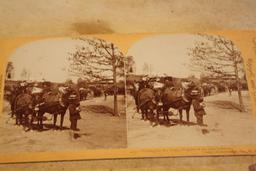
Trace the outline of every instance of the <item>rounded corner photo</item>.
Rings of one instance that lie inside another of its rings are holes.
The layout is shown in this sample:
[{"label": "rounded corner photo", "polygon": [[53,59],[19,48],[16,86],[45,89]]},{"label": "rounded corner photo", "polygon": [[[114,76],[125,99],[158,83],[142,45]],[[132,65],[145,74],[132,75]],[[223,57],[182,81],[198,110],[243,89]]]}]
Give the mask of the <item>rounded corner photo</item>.
[{"label": "rounded corner photo", "polygon": [[252,109],[245,71],[241,52],[237,46],[230,40],[218,35],[196,34],[175,34],[171,35],[163,35],[149,36],[140,40],[133,44],[128,51],[127,58],[127,73],[126,77],[127,105],[126,111],[128,131],[128,148],[165,148],[182,147],[215,146],[252,145],[256,143],[256,127],[254,119],[253,121]]},{"label": "rounded corner photo", "polygon": [[18,48],[11,54],[6,65],[6,69],[4,89],[3,111],[0,122],[0,133],[1,137],[0,144],[0,153],[14,154],[32,152],[52,152],[76,150],[126,148],[127,142],[125,104],[124,57],[122,53],[115,44],[102,39],[91,37],[81,37],[71,38],[68,37],[64,38],[52,38],[33,41]]}]

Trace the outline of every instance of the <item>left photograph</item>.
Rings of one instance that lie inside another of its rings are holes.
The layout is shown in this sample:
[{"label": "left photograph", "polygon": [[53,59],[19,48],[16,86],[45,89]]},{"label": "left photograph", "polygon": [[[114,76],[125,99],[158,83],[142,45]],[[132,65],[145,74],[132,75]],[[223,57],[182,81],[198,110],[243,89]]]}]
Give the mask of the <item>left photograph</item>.
[{"label": "left photograph", "polygon": [[3,111],[0,117],[0,153],[4,153],[13,154],[21,152],[51,152],[90,149],[115,149],[127,147],[127,131],[125,111],[125,105],[124,56],[115,44],[101,39],[89,37],[77,37],[75,38],[61,38],[43,39],[27,43],[14,50],[10,56],[6,64],[4,90]]}]

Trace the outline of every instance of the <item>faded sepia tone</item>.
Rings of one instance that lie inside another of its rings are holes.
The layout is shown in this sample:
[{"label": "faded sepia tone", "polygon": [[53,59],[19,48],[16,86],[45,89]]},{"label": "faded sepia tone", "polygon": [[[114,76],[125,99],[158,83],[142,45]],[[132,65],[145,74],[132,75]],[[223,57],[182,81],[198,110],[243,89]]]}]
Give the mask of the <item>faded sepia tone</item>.
[{"label": "faded sepia tone", "polygon": [[[101,149],[126,148],[126,132],[125,108],[124,93],[124,74],[123,56],[117,47],[112,43],[101,39],[84,37],[79,38],[72,38],[44,39],[25,44],[14,50],[8,59],[5,76],[3,108],[1,119],[0,133],[2,138],[0,142],[0,153],[17,154],[31,152],[51,152],[90,149]],[[113,88],[118,86],[117,91]],[[111,56],[108,52],[111,51]]]},{"label": "faded sepia tone", "polygon": [[[213,35],[179,34],[167,34],[159,35],[149,36],[136,42],[128,51],[128,55],[131,65],[126,79],[127,101],[126,114],[128,122],[128,148],[156,148],[206,146],[252,145],[256,143],[256,127],[253,118],[251,99],[247,83],[242,55],[240,50],[232,41],[222,37]],[[231,53],[238,54],[234,57],[227,55]]]},{"label": "faded sepia tone", "polygon": [[[230,0],[226,1],[164,1],[160,2],[152,1],[129,1],[125,2],[115,1],[58,1],[54,2],[38,1],[23,1],[13,0],[11,1],[1,1],[0,9],[0,15],[2,18],[0,29],[1,36],[16,36],[61,35],[95,33],[107,33],[116,32],[120,33],[153,32],[164,32],[197,30],[214,29],[256,29],[255,0],[235,1]],[[43,170],[47,169],[52,170],[100,170],[104,169],[109,170],[171,170],[248,170],[248,166],[256,161],[254,156],[248,157],[211,157],[189,158],[172,158],[150,159],[118,160],[66,162],[33,163],[35,164],[25,163],[26,164],[1,165],[1,170],[36,170]]]}]

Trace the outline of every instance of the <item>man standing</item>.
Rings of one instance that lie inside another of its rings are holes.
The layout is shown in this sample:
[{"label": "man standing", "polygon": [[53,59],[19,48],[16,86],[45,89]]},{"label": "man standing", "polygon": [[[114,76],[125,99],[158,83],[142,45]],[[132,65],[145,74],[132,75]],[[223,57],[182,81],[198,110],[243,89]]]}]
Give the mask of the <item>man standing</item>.
[{"label": "man standing", "polygon": [[71,123],[70,128],[70,129],[75,131],[79,131],[79,129],[77,127],[77,122],[80,118],[81,120],[80,109],[80,101],[79,92],[75,89],[77,88],[71,87],[69,87],[70,94],[69,97],[69,108],[68,106],[69,112],[70,118],[69,118]]},{"label": "man standing", "polygon": [[194,109],[194,113],[197,120],[197,124],[202,126],[204,124],[203,121],[203,116],[207,114],[206,113],[204,109],[205,106],[204,105],[199,99],[194,99],[193,98],[192,103]]},{"label": "man standing", "polygon": [[71,122],[70,129],[71,129],[75,131],[79,131],[79,129],[77,127],[77,122],[80,118],[81,120],[80,109],[80,104],[78,103],[72,103],[69,105],[70,121]]}]

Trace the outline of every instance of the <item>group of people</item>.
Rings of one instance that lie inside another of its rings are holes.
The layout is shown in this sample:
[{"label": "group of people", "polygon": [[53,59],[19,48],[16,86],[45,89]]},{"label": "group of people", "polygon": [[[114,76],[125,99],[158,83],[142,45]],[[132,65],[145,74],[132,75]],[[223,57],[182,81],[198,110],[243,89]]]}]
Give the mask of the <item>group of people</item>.
[{"label": "group of people", "polygon": [[[58,109],[62,109],[65,113],[68,108],[69,111],[70,129],[74,130],[78,130],[77,125],[77,120],[81,119],[80,110],[80,97],[79,92],[75,86],[71,84],[66,85],[62,86],[58,86],[57,88],[53,89],[50,82],[42,83],[28,83],[24,81],[17,84],[13,86],[9,86],[5,91],[7,97],[5,98],[9,101],[11,108],[11,117],[16,116],[16,124],[27,124],[26,120],[28,119],[27,115],[31,115],[32,118],[37,117],[38,120],[42,119],[44,113],[48,113],[50,107],[54,109],[50,111],[57,119],[57,115],[60,114]],[[28,113],[25,109],[31,109]],[[63,94],[67,94],[68,92],[68,96]],[[54,125],[56,122],[54,120]],[[66,99],[62,98],[65,97]],[[38,114],[41,113],[41,115]],[[33,122],[33,120],[30,121]]]},{"label": "group of people", "polygon": [[[143,77],[140,81],[137,82],[137,88],[135,85],[133,89],[136,89],[133,94],[134,95],[135,103],[137,107],[138,112],[143,104],[149,104],[148,101],[156,101],[155,109],[157,109],[157,112],[162,111],[169,121],[168,116],[168,111],[171,107],[178,110],[180,113],[180,119],[182,122],[182,110],[186,109],[187,113],[187,121],[189,121],[189,115],[190,105],[193,105],[194,113],[197,119],[197,124],[203,125],[203,116],[206,115],[204,102],[202,104],[203,99],[202,92],[201,88],[192,81],[187,80],[181,83],[180,87],[174,86],[173,82],[172,77],[158,78]],[[145,98],[147,95],[142,93],[144,89],[151,89],[155,92],[155,96],[151,95],[151,97]],[[157,82],[159,86],[155,86]],[[146,108],[150,108],[148,105]],[[144,111],[147,112],[147,110]]]}]

